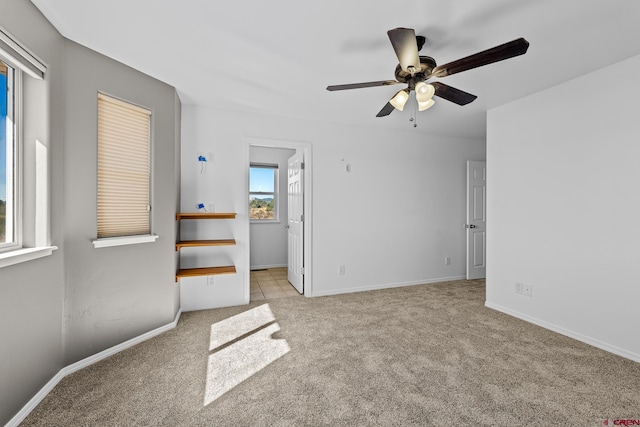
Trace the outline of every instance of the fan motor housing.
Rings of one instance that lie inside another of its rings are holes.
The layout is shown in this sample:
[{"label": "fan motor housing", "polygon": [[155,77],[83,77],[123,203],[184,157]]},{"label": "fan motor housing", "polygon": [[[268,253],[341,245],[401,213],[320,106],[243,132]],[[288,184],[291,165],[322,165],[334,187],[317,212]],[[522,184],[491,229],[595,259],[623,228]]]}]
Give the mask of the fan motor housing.
[{"label": "fan motor housing", "polygon": [[437,65],[435,61],[432,57],[426,56],[420,56],[420,70],[412,74],[406,71],[401,68],[400,64],[397,65],[395,72],[395,76],[397,81],[404,83],[408,83],[413,78],[417,77],[416,81],[422,81],[429,77],[433,69]]}]

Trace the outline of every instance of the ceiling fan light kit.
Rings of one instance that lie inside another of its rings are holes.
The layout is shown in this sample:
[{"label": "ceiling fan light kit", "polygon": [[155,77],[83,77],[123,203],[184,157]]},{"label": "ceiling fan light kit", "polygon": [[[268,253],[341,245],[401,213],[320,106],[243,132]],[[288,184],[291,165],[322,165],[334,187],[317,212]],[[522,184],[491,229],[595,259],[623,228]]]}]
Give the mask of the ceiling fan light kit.
[{"label": "ceiling fan light kit", "polygon": [[430,99],[424,102],[418,101],[418,109],[419,111],[423,111],[431,107],[435,104],[435,101],[432,99]]},{"label": "ceiling fan light kit", "polygon": [[421,102],[424,103],[432,99],[435,93],[435,88],[433,85],[422,82],[418,82],[415,86],[416,98],[419,103]]},{"label": "ceiling fan light kit", "polygon": [[396,80],[389,80],[328,86],[326,90],[331,91],[402,84],[407,84],[407,88],[397,92],[378,113],[376,117],[383,117],[388,115],[395,109],[402,111],[412,91],[414,90],[419,111],[423,111],[433,106],[435,102],[432,98],[437,96],[459,105],[465,105],[475,100],[476,96],[440,82],[426,83],[424,82],[433,77],[441,78],[446,76],[522,55],[528,51],[529,43],[523,37],[443,65],[438,66],[432,57],[418,55],[424,43],[425,37],[415,35],[414,29],[404,28],[395,28],[387,32],[393,48],[399,61],[395,71]]},{"label": "ceiling fan light kit", "polygon": [[409,89],[404,89],[399,91],[393,96],[389,102],[394,108],[400,110],[398,111],[403,111],[403,109],[407,101],[408,101],[410,92]]}]

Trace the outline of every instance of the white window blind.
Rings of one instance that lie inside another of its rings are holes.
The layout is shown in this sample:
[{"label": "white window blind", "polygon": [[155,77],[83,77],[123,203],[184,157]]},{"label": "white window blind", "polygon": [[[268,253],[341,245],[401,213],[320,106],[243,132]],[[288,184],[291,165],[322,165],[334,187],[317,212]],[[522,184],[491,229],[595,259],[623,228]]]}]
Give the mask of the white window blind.
[{"label": "white window blind", "polygon": [[98,167],[97,212],[98,238],[102,238],[150,234],[150,195],[151,111],[109,96],[98,93]]}]

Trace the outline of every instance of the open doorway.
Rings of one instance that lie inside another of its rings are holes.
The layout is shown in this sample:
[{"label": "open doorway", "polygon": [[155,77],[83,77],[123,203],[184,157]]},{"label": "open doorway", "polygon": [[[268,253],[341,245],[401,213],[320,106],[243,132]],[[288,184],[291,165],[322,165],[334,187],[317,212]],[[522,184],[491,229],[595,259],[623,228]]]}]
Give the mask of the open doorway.
[{"label": "open doorway", "polygon": [[291,149],[250,146],[249,186],[250,251],[250,270],[260,270],[287,267],[287,235],[285,227],[288,223],[287,176],[287,160],[297,152]]},{"label": "open doorway", "polygon": [[[265,292],[266,299],[300,294],[311,296],[312,287],[311,276],[311,148],[309,143],[301,143],[289,141],[276,141],[251,138],[249,142],[248,170],[249,174],[248,198],[250,219],[249,262],[251,271],[250,290],[252,300],[260,296],[258,282],[268,283],[268,296]],[[290,291],[296,289],[295,293]]]}]

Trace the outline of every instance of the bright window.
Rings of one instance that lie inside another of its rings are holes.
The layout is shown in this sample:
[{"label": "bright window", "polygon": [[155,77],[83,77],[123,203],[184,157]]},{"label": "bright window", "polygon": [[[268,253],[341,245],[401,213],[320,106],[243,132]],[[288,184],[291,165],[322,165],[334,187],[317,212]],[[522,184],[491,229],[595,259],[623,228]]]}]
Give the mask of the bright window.
[{"label": "bright window", "polygon": [[[49,160],[47,148],[48,134],[40,134],[38,139],[31,136],[26,140],[23,135],[32,135],[39,122],[44,125],[44,114],[47,109],[46,100],[40,90],[31,90],[31,88],[42,88],[40,81],[46,78],[47,66],[13,36],[0,27],[0,253],[0,268],[50,255],[57,248],[51,245],[49,234]],[[22,156],[23,150],[28,155]]]},{"label": "bright window", "polygon": [[278,219],[277,205],[278,191],[278,165],[251,164],[250,169],[249,210],[250,220],[257,221],[274,221]]},{"label": "bright window", "polygon": [[18,165],[16,153],[17,143],[15,136],[15,104],[14,99],[16,70],[0,59],[0,249],[8,249],[19,245],[19,219],[16,208],[19,204],[16,189],[16,178],[19,174],[17,169]]},{"label": "bright window", "polygon": [[151,117],[151,110],[99,93],[98,98],[98,172],[97,195],[97,234],[98,238],[146,235],[150,234]]}]

